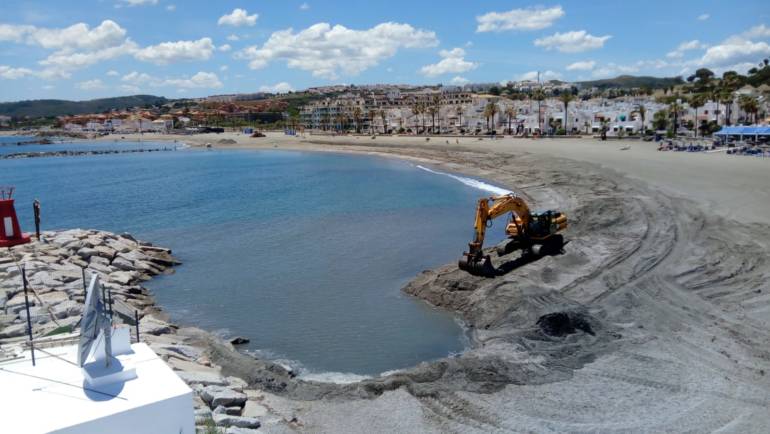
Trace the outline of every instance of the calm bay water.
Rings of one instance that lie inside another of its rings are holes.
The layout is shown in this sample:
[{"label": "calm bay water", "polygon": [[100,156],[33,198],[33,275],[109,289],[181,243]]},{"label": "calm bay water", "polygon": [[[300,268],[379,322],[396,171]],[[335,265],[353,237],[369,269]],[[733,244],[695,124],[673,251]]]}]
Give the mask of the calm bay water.
[{"label": "calm bay water", "polygon": [[[442,174],[431,173],[401,161],[349,155],[271,151],[188,151],[0,161],[0,185],[16,185],[16,206],[25,229],[32,229],[31,202],[35,198],[42,200],[44,229],[82,227],[129,233],[169,248],[184,262],[174,275],[158,277],[147,283],[175,322],[252,339],[247,348],[272,358],[286,360],[306,374],[336,372],[368,375],[405,367],[462,350],[466,339],[456,319],[400,292],[401,286],[422,270],[458,259],[471,237],[475,200],[486,193]],[[103,144],[73,146],[169,146],[161,144]],[[499,240],[503,227],[500,223],[491,236]],[[11,147],[26,150],[32,147],[0,146],[0,153]]]}]

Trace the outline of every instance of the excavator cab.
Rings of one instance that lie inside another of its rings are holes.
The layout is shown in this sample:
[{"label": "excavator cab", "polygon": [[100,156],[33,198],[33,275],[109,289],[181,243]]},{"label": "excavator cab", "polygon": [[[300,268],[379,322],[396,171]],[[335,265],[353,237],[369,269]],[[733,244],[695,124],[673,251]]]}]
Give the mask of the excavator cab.
[{"label": "excavator cab", "polygon": [[476,210],[475,235],[473,242],[469,243],[469,251],[464,253],[458,264],[459,268],[472,274],[489,277],[497,276],[497,271],[492,264],[490,256],[483,254],[483,245],[486,229],[492,220],[502,215],[510,213],[511,217],[506,227],[507,241],[498,245],[497,250],[498,256],[504,256],[517,250],[521,250],[526,255],[543,256],[560,252],[564,245],[564,237],[558,233],[567,227],[567,216],[560,212],[551,210],[539,213],[532,213],[523,199],[512,194],[480,199]]}]

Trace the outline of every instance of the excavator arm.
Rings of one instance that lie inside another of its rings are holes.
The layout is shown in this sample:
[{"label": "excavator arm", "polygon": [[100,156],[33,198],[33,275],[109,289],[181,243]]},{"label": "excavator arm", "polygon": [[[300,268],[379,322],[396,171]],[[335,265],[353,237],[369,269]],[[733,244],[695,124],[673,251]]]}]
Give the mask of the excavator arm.
[{"label": "excavator arm", "polygon": [[480,199],[477,206],[474,228],[475,228],[475,234],[473,242],[469,244],[470,254],[475,255],[481,252],[485,236],[489,221],[493,220],[507,213],[514,213],[521,221],[521,226],[524,228],[528,227],[531,213],[528,206],[523,199],[512,194],[500,196]]},{"label": "excavator arm", "polygon": [[479,199],[477,206],[474,227],[474,239],[469,245],[469,251],[465,252],[459,262],[459,268],[474,274],[493,277],[496,273],[491,263],[490,257],[483,254],[483,246],[487,229],[489,222],[505,214],[512,213],[514,218],[506,229],[507,234],[513,241],[506,245],[506,249],[513,245],[515,249],[525,249],[525,253],[544,254],[540,252],[561,251],[563,243],[563,236],[554,234],[567,226],[566,216],[559,212],[549,211],[545,213],[533,215],[528,205],[523,199],[512,194]]}]

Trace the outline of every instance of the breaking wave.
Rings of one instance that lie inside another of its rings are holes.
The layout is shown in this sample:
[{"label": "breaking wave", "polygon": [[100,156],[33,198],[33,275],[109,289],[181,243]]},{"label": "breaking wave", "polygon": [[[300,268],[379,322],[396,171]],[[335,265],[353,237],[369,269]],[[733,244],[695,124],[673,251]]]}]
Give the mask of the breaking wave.
[{"label": "breaking wave", "polygon": [[484,182],[476,179],[456,175],[435,170],[419,165],[415,166],[422,170],[435,174],[447,176],[473,188],[499,195],[511,194],[512,191],[493,185]]}]

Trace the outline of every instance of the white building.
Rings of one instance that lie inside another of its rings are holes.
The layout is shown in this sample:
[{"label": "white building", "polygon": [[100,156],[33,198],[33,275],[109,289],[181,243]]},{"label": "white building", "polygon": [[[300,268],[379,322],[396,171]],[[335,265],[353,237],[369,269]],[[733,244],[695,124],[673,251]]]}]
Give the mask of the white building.
[{"label": "white building", "polygon": [[[0,404],[2,411],[2,433],[114,434],[155,433],[194,434],[195,430],[191,389],[145,344],[121,345],[118,336],[113,334],[113,363],[104,373],[81,368],[77,364],[77,345],[55,347],[36,352],[36,363],[33,367],[29,351],[25,352],[22,357],[0,362],[0,382],[2,389]],[[94,381],[104,377],[104,381]]]}]

